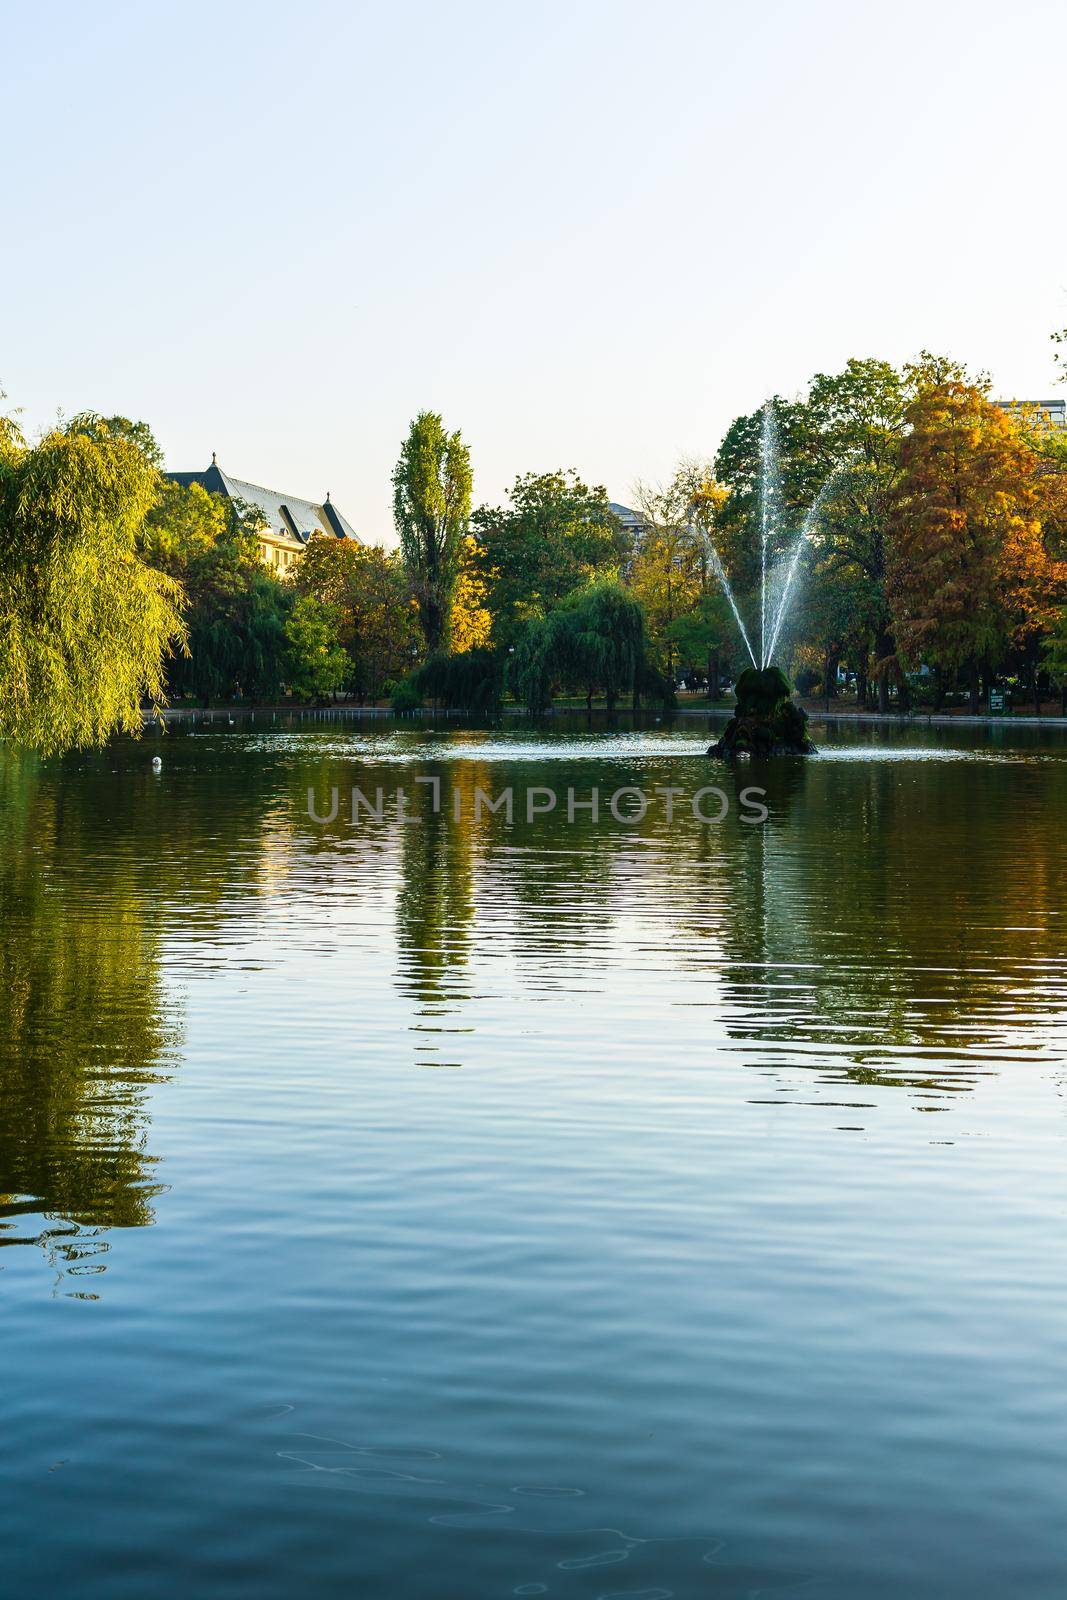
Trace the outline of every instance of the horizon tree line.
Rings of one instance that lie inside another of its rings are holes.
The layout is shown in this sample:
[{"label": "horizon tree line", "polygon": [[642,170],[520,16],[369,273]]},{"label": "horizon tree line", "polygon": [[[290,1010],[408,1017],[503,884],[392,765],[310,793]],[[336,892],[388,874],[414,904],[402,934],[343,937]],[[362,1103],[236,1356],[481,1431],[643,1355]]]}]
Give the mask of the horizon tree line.
[{"label": "horizon tree line", "polygon": [[[734,419],[713,459],[684,459],[666,484],[637,484],[638,531],[622,526],[602,486],[589,486],[572,470],[520,474],[502,506],[474,505],[469,446],[435,411],[413,419],[391,477],[398,548],[315,539],[288,575],[270,572],[258,557],[259,511],[165,479],[157,443],[145,423],[83,412],[30,444],[12,416],[0,416],[0,740],[52,753],[139,728],[142,705],[170,697],[327,700],[337,695],[412,705],[427,699],[489,709],[508,693],[537,710],[559,693],[671,700],[679,676],[702,683],[712,699],[746,658],[720,575],[750,614],[757,592],[762,410]],[[961,683],[974,710],[997,673],[1024,679],[1037,705],[1044,685],[1067,695],[1067,431],[1051,429],[1041,414],[1012,414],[990,400],[988,379],[926,352],[901,369],[875,358],[850,360],[838,374],[816,374],[801,398],[774,397],[782,482],[770,557],[781,562],[813,506],[811,534],[800,551],[797,596],[778,657],[804,688],[833,696],[842,667],[854,677],[860,704],[908,706],[921,674],[936,703]]]}]

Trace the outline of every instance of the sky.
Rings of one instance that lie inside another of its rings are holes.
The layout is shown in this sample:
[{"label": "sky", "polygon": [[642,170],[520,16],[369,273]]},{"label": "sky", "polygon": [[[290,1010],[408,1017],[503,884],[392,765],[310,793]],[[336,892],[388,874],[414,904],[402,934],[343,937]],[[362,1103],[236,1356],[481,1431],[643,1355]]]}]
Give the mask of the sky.
[{"label": "sky", "polygon": [[626,502],[636,481],[667,478],[679,456],[712,456],[731,419],[861,355],[904,361],[925,347],[988,371],[998,394],[1040,399],[1059,394],[1049,334],[1067,325],[1067,6],[1060,0],[763,1],[611,0],[375,5],[330,0],[26,5],[0,0],[4,90],[0,105],[0,385],[32,433],[83,408],[147,419],[175,469],[219,463],[233,475],[313,499],[330,493],[364,538],[392,542],[390,473],[412,416],[436,409],[471,445],[476,501],[500,503],[517,473],[570,467]]}]

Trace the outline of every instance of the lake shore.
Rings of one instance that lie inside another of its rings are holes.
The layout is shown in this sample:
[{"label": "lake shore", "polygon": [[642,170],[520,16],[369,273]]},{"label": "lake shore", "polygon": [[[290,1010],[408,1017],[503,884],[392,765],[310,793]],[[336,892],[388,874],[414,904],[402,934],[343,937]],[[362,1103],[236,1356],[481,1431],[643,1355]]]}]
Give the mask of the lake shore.
[{"label": "lake shore", "polygon": [[[1067,716],[1045,712],[1036,717],[1032,709],[1021,707],[1004,715],[974,714],[961,710],[936,712],[921,710],[882,713],[851,707],[823,708],[822,702],[800,701],[812,721],[868,725],[981,726],[997,727],[1014,726],[1067,728]],[[238,703],[208,707],[167,707],[158,714],[165,723],[193,723],[226,724],[239,721],[274,720],[279,716],[315,721],[340,719],[391,718],[396,715],[389,705],[350,705],[304,706],[287,703],[254,707]],[[733,704],[681,704],[668,713],[645,707],[636,714],[642,718],[682,717],[726,720],[734,714]],[[455,718],[471,717],[475,714],[456,708],[427,708],[409,714],[413,719],[423,716]],[[541,715],[548,718],[584,713],[586,706],[556,705]],[[514,718],[529,715],[521,706],[504,706],[497,715]],[[615,716],[634,716],[629,707],[618,707]],[[602,703],[591,708],[598,715],[607,714]]]}]

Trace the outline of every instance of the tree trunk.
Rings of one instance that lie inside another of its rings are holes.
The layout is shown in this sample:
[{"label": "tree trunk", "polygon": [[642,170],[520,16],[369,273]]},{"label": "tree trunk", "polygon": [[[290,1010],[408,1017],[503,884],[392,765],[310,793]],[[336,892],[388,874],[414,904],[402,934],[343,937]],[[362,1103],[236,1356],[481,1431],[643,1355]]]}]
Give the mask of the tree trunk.
[{"label": "tree trunk", "polygon": [[709,656],[708,669],[709,700],[716,701],[720,698],[719,658],[716,651]]},{"label": "tree trunk", "polygon": [[889,691],[888,658],[894,654],[894,643],[890,633],[884,629],[878,632],[875,645],[877,680],[878,685],[877,696],[879,713],[886,714],[889,710]]},{"label": "tree trunk", "polygon": [[968,666],[969,678],[969,707],[971,715],[978,715],[980,711],[980,681],[978,665],[977,661],[972,658]]},{"label": "tree trunk", "polygon": [[1039,664],[1035,653],[1032,662],[1032,689],[1035,717],[1041,717],[1041,699],[1039,681]]},{"label": "tree trunk", "polygon": [[866,649],[860,655],[857,665],[857,685],[856,689],[857,707],[862,710],[866,707],[868,683],[868,655]]}]

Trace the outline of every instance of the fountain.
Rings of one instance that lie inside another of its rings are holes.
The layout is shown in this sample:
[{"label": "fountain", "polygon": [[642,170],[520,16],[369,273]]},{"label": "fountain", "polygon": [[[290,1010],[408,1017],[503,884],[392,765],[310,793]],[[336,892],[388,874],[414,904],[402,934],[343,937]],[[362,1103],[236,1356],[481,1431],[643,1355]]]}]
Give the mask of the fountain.
[{"label": "fountain", "polygon": [[807,714],[792,700],[792,687],[783,670],[770,664],[788,608],[804,543],[810,538],[833,476],[827,480],[808,513],[784,565],[784,578],[776,605],[768,606],[768,546],[780,517],[781,486],[776,420],[771,400],[763,408],[761,437],[760,508],[760,606],[758,659],[734,596],[719,553],[709,535],[708,542],[714,570],[719,579],[752,664],[741,673],[736,685],[737,709],[720,738],[706,753],[730,759],[742,754],[809,754],[815,749],[806,732]]}]

